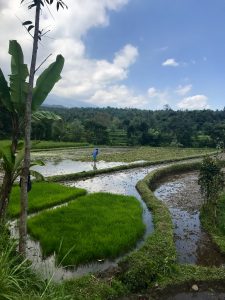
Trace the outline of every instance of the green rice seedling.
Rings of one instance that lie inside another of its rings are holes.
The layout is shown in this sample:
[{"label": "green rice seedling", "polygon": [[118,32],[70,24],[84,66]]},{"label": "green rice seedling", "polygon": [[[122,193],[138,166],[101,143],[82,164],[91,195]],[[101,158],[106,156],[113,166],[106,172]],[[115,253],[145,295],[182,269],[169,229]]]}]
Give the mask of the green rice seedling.
[{"label": "green rice seedling", "polygon": [[[139,202],[133,197],[127,196],[108,194],[110,193],[96,193],[81,197],[74,201],[69,203],[68,206],[45,212],[29,219],[28,224],[28,230],[32,237],[40,241],[42,249],[44,255],[49,255],[56,252],[58,262],[62,262],[64,266],[73,265],[78,265],[82,263],[86,263],[100,259],[113,258],[129,250],[135,245],[137,241],[144,233],[145,227],[142,221],[142,209]],[[58,250],[61,242],[60,251]]]},{"label": "green rice seedling", "polygon": [[[29,192],[29,196],[28,211],[30,213],[39,211],[46,208],[49,208],[58,204],[64,203],[69,201],[78,197],[86,194],[86,191],[84,189],[68,187],[59,184],[46,182],[34,182],[32,186],[32,190]],[[20,210],[20,190],[19,186],[15,186],[12,191],[9,206],[9,217],[18,217]]]},{"label": "green rice seedling", "polygon": [[135,161],[144,160],[153,162],[171,160],[180,158],[180,159],[194,156],[205,155],[213,152],[216,149],[211,149],[183,148],[161,147],[151,147],[145,146],[147,147],[142,147],[124,148],[124,151],[108,153],[104,153],[104,149],[100,152],[99,159],[107,161],[116,161],[131,162]]},{"label": "green rice seedling", "polygon": [[32,141],[32,150],[39,150],[43,149],[48,150],[46,149],[60,148],[64,148],[81,147],[85,147],[90,145],[88,143],[74,142],[65,142],[47,141]]}]

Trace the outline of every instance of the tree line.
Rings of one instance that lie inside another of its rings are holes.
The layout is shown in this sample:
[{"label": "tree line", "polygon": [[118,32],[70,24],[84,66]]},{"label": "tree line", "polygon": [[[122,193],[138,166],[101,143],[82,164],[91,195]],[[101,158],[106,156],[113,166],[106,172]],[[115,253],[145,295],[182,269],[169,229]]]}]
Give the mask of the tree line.
[{"label": "tree line", "polygon": [[[162,146],[193,147],[210,147],[223,146],[225,143],[225,110],[215,110],[175,111],[167,107],[165,109],[153,111],[149,110],[110,108],[69,108],[53,106],[44,107],[44,110],[55,113],[61,117],[59,121],[46,119],[42,120],[33,120],[31,137],[35,140],[44,140],[63,141],[86,142],[93,144],[110,145],[139,145]],[[10,119],[6,112],[0,106],[0,138],[10,138]]]}]

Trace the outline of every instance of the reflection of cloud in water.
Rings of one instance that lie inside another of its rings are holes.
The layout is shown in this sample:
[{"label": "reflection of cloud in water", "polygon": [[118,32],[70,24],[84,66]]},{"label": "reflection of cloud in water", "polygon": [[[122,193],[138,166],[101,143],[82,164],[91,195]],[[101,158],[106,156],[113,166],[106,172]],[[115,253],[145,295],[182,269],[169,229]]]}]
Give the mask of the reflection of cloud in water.
[{"label": "reflection of cloud in water", "polygon": [[132,195],[140,199],[140,196],[137,191],[135,187],[136,183],[140,180],[144,178],[149,172],[157,168],[155,165],[150,167],[133,170],[122,171],[106,175],[102,175],[89,179],[76,181],[70,181],[65,183],[66,185],[79,187],[84,188],[90,192],[108,192],[127,195]]},{"label": "reflection of cloud in water", "polygon": [[[76,173],[80,172],[93,170],[93,162],[87,162],[68,160],[63,160],[59,161],[47,161],[44,166],[38,166],[32,167],[32,169],[39,172],[44,176],[49,176],[67,174]],[[126,163],[120,162],[108,162],[100,161],[96,163],[97,170],[98,169],[100,169],[109,168],[121,165],[126,165]]]}]

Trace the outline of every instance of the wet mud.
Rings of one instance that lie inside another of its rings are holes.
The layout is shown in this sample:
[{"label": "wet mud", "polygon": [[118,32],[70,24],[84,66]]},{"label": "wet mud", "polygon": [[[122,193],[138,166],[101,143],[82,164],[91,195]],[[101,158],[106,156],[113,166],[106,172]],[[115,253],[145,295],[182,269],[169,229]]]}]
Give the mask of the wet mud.
[{"label": "wet mud", "polygon": [[212,241],[210,237],[202,227],[199,219],[200,209],[203,203],[203,199],[200,192],[200,188],[197,182],[198,180],[198,172],[190,172],[185,174],[174,175],[165,179],[155,191],[155,195],[167,205],[171,214],[174,226],[174,238],[177,251],[177,258],[179,263],[184,263],[195,264],[203,266],[223,266],[225,262],[225,258],[219,251],[216,245]]}]

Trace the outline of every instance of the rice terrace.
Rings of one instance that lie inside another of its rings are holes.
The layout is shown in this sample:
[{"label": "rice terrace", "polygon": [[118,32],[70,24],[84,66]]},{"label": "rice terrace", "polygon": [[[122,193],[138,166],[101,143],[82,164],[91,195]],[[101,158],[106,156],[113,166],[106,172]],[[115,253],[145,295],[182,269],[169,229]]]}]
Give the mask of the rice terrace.
[{"label": "rice terrace", "polygon": [[225,77],[224,46],[225,10],[224,1],[194,0],[173,1],[127,0],[19,0],[0,1],[0,248],[0,300],[190,300],[225,300],[225,128],[224,85]]}]

